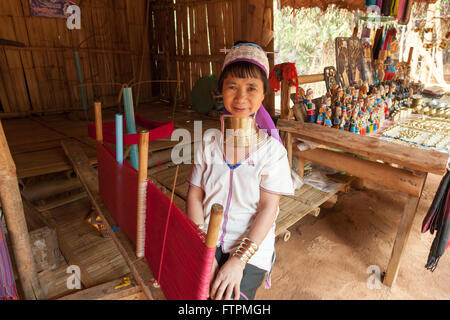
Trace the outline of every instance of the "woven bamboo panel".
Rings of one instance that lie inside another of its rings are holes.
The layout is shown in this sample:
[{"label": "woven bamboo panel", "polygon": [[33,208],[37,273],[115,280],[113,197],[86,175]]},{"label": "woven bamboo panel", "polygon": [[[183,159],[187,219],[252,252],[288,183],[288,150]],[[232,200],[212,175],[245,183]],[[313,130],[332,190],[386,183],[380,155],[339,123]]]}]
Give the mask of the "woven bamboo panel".
[{"label": "woven bamboo panel", "polygon": [[[147,59],[141,59],[144,43],[149,41],[144,37],[146,8],[147,0],[117,0],[113,1],[87,0],[81,1],[81,30],[68,30],[65,19],[30,16],[29,0],[9,0],[0,2],[0,39],[22,42],[24,47],[0,45],[0,100],[3,114],[21,113],[83,109],[75,64],[74,51],[79,51],[84,83],[103,85],[89,85],[85,88],[89,105],[93,104],[94,100],[99,99],[106,105],[116,105],[121,84],[137,78],[141,60],[147,63],[142,66],[141,80],[152,80],[149,62],[149,50],[143,53]],[[152,97],[152,91],[143,89],[140,93],[140,102],[149,101]]]},{"label": "woven bamboo panel", "polygon": [[286,230],[305,216],[315,208],[310,206],[309,206],[291,198],[284,196],[282,196],[280,200],[279,209],[279,213],[278,217],[276,221],[276,227],[275,234],[278,235],[282,232]]},{"label": "woven bamboo panel", "polygon": [[[160,0],[152,0],[152,7],[152,53],[156,61],[153,66],[153,74],[155,79],[176,79],[178,69],[182,81],[179,96],[183,102],[190,104],[190,94],[193,86],[200,77],[211,74],[219,78],[225,56],[220,50],[231,48],[235,41],[242,40],[252,41],[262,46],[265,50],[273,52],[273,41],[267,38],[263,23],[273,31],[273,24],[263,18],[272,19],[273,1],[267,0],[263,1],[259,0],[244,1],[236,0],[213,0],[209,1],[199,0],[178,0],[175,4]],[[161,93],[173,97],[174,89],[165,85]],[[268,99],[264,105],[270,109],[272,102]],[[273,67],[273,56],[269,56],[269,61]]]}]

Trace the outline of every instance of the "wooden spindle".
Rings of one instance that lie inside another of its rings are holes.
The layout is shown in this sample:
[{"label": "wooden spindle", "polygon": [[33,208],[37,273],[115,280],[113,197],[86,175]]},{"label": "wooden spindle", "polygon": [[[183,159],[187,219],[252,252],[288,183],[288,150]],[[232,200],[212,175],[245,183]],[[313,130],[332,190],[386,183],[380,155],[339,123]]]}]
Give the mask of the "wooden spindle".
[{"label": "wooden spindle", "polygon": [[138,183],[137,213],[137,228],[136,251],[136,256],[140,258],[144,257],[145,249],[145,231],[146,209],[146,204],[147,198],[146,196],[148,168],[148,158],[149,136],[149,132],[147,131],[140,132],[139,153],[139,160]]},{"label": "wooden spindle", "polygon": [[96,138],[97,142],[102,143],[103,143],[103,139],[102,120],[102,110],[101,103],[99,102],[95,102],[94,104],[95,116],[96,136]]},{"label": "wooden spindle", "polygon": [[223,206],[219,204],[216,203],[212,205],[211,210],[210,219],[208,227],[207,235],[206,240],[206,246],[209,248],[215,248],[217,244],[217,240],[220,228],[223,215]]}]

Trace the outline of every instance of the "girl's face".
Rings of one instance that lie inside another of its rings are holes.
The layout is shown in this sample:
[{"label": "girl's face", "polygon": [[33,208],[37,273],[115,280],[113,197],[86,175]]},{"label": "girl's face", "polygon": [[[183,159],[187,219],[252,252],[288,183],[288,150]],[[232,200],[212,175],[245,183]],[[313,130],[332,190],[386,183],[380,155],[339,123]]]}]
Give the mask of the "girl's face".
[{"label": "girl's face", "polygon": [[245,118],[256,112],[264,99],[264,84],[262,80],[258,78],[240,78],[229,75],[228,77],[224,79],[222,91],[223,101],[225,108],[234,116],[240,118]]}]

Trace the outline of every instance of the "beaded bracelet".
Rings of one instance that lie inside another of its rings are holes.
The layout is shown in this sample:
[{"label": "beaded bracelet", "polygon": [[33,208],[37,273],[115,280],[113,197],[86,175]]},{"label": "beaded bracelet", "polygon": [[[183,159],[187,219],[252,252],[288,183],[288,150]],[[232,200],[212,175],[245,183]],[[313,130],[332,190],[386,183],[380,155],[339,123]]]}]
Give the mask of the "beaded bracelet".
[{"label": "beaded bracelet", "polygon": [[256,252],[258,249],[258,245],[254,242],[248,238],[244,238],[238,247],[233,254],[233,256],[237,256],[240,260],[246,264],[250,259]]}]

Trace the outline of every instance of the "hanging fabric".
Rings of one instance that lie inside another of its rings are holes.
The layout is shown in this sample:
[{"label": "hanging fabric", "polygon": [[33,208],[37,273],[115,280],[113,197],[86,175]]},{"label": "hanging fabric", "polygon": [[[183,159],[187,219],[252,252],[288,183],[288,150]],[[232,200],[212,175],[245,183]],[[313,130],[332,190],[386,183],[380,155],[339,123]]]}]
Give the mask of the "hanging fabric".
[{"label": "hanging fabric", "polygon": [[398,12],[399,0],[392,0],[392,2],[390,10],[390,16],[394,16],[393,17],[397,16]]},{"label": "hanging fabric", "polygon": [[432,203],[422,224],[422,234],[428,231],[432,234],[436,231],[436,235],[431,247],[427,262],[425,266],[428,270],[434,271],[438,264],[439,260],[450,245],[450,171],[447,169],[447,173],[441,181]]},{"label": "hanging fabric", "polygon": [[381,10],[382,9],[383,1],[384,0],[377,0],[376,3],[376,4],[380,9]]},{"label": "hanging fabric", "polygon": [[298,101],[299,91],[298,76],[296,68],[295,63],[284,63],[275,65],[270,73],[269,78],[269,83],[274,92],[280,91],[280,81],[285,80],[289,82],[289,86],[294,86],[296,89],[297,102]]},{"label": "hanging fabric", "polygon": [[382,6],[381,11],[381,15],[386,16],[390,16],[391,9],[391,5],[393,0],[384,0]]},{"label": "hanging fabric", "polygon": [[397,15],[396,19],[399,21],[401,21],[402,20],[405,13],[405,9],[407,2],[407,0],[399,0],[398,7]]},{"label": "hanging fabric", "polygon": [[406,0],[406,3],[404,13],[402,18],[403,19],[399,21],[399,24],[406,25],[408,24],[410,18],[413,2],[412,0]]},{"label": "hanging fabric", "polygon": [[376,31],[376,32],[374,40],[373,51],[373,59],[376,60],[378,59],[380,50],[382,46],[383,26]]}]

